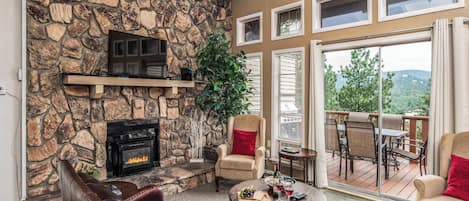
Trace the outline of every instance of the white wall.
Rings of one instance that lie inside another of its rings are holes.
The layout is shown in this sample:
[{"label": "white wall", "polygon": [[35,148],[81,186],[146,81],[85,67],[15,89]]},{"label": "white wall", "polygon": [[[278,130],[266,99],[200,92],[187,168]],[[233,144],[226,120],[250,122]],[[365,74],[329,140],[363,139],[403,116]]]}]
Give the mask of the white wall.
[{"label": "white wall", "polygon": [[[0,95],[0,200],[5,201],[19,201],[19,195],[17,178],[20,172],[19,162],[20,152],[20,100],[8,95]],[[5,86],[8,92],[19,98],[20,96],[21,83],[17,79],[17,72],[21,65],[21,0],[1,0],[0,13],[0,85]]]}]

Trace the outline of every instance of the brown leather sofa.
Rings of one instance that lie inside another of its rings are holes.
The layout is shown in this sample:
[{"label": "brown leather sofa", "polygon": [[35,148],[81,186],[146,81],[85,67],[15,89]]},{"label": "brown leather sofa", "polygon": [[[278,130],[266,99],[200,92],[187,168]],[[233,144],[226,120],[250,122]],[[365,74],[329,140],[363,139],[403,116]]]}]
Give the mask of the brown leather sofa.
[{"label": "brown leather sofa", "polygon": [[[156,185],[152,185],[139,189],[133,183],[117,181],[109,182],[101,182],[90,176],[84,173],[76,173],[75,171],[68,161],[59,161],[59,171],[61,186],[62,197],[63,201],[163,201],[163,194]],[[120,190],[121,194],[118,195],[112,191],[113,186]]]},{"label": "brown leather sofa", "polygon": [[464,132],[462,133],[454,134],[452,133],[448,134],[444,134],[441,139],[439,149],[440,149],[439,174],[437,175],[426,175],[418,178],[414,180],[414,184],[417,190],[417,194],[416,201],[460,201],[460,199],[455,198],[443,195],[443,193],[447,185],[448,171],[451,164],[451,154],[456,154],[465,157],[469,157],[469,132]]}]

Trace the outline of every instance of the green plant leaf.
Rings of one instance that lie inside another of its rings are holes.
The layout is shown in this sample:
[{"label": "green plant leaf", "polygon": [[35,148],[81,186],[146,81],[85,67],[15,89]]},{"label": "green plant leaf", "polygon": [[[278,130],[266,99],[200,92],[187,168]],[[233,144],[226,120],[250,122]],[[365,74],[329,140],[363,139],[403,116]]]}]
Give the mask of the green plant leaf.
[{"label": "green plant leaf", "polygon": [[197,50],[196,59],[199,66],[195,74],[208,82],[200,94],[196,98],[196,104],[204,111],[213,114],[213,117],[217,119],[217,125],[225,124],[230,116],[246,113],[250,104],[247,97],[252,94],[252,89],[248,86],[249,82],[248,76],[250,72],[246,67],[246,57],[244,51],[230,56],[230,43],[223,32],[216,32],[208,35],[205,42],[197,46]]}]

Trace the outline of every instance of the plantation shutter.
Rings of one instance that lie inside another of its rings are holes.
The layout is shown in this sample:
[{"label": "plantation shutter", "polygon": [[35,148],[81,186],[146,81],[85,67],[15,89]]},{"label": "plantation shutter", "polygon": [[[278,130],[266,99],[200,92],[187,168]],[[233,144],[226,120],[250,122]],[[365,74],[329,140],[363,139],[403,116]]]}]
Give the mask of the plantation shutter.
[{"label": "plantation shutter", "polygon": [[300,140],[302,130],[303,112],[303,85],[302,80],[303,74],[301,66],[301,53],[297,52],[284,54],[279,56],[280,66],[280,81],[279,85],[280,105],[280,127],[281,125],[279,136],[286,139],[293,140]]},{"label": "plantation shutter", "polygon": [[262,99],[261,70],[262,66],[261,65],[261,56],[249,56],[246,61],[246,65],[250,73],[248,77],[250,81],[249,83],[249,87],[253,88],[253,94],[248,97],[249,101],[252,104],[249,108],[249,113],[252,114],[263,115],[261,114],[262,104]]}]

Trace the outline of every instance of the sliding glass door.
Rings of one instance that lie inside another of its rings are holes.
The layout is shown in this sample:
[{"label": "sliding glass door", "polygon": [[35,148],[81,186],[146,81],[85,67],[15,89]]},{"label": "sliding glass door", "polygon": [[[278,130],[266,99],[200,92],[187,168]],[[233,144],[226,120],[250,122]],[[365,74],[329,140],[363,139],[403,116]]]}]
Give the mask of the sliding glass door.
[{"label": "sliding glass door", "polygon": [[378,118],[380,105],[380,64],[379,47],[344,50],[324,53],[324,85],[326,120],[325,128],[326,150],[331,152],[328,158],[328,176],[330,180],[353,187],[357,187],[376,192],[379,180],[381,157],[379,147],[380,142],[378,134],[375,129],[376,125],[371,121]]},{"label": "sliding glass door", "polygon": [[411,199],[415,192],[412,182],[415,177],[420,174],[418,159],[408,157],[423,156],[420,151],[425,143],[428,124],[428,116],[430,85],[430,78],[431,46],[430,41],[400,45],[373,47],[323,52],[324,64],[324,87],[325,135],[328,166],[328,177],[332,184],[345,185],[355,190],[393,195],[405,199]]}]

